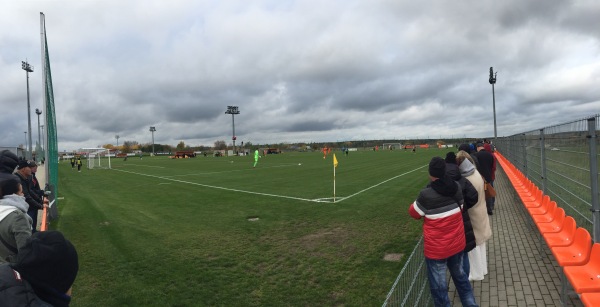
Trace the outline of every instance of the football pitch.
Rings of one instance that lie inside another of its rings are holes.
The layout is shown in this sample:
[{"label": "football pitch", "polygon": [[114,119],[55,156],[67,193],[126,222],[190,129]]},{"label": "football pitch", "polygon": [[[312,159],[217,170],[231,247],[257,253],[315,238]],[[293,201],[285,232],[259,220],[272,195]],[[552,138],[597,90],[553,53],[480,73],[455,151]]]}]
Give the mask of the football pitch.
[{"label": "football pitch", "polygon": [[[80,270],[73,289],[73,306],[334,306],[380,306],[421,233],[421,222],[408,217],[408,207],[428,180],[427,165],[432,156],[444,156],[450,149],[427,149],[414,153],[407,151],[351,151],[348,156],[337,151],[335,204],[333,197],[333,165],[331,153],[325,160],[320,152],[287,153],[260,158],[256,168],[252,167],[254,157],[202,157],[175,160],[162,157],[111,159],[112,170],[83,170],[79,173],[66,162],[59,163],[59,219],[51,224],[51,229],[61,230],[76,246],[79,254]],[[391,253],[405,255],[400,261],[385,261],[384,256]]]}]

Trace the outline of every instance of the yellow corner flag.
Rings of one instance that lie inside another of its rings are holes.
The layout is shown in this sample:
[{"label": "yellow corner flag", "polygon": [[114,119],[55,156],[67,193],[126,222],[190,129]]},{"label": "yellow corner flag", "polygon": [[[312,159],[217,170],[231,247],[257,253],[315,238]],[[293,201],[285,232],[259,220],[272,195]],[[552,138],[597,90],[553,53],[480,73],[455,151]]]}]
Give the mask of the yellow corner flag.
[{"label": "yellow corner flag", "polygon": [[338,162],[336,158],[335,154],[333,154],[333,164],[334,168],[337,168],[338,164]]}]

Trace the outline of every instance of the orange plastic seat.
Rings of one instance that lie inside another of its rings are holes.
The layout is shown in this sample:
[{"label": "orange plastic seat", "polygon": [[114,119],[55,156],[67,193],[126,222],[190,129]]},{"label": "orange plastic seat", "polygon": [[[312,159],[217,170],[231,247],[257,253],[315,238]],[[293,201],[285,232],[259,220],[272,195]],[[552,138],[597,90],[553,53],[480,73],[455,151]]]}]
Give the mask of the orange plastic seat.
[{"label": "orange plastic seat", "polygon": [[536,224],[542,222],[546,223],[551,222],[554,218],[555,210],[559,209],[558,208],[556,202],[552,201],[546,206],[547,210],[545,214],[533,214],[532,212],[532,218]]},{"label": "orange plastic seat", "polygon": [[600,306],[600,292],[591,292],[589,293],[582,293],[580,297],[580,298],[584,305],[589,307],[594,306]]},{"label": "orange plastic seat", "polygon": [[591,252],[590,259],[585,265],[571,266],[564,266],[564,275],[567,277],[576,293],[595,292],[600,291],[600,244],[597,243],[593,245]]},{"label": "orange plastic seat", "polygon": [[[528,212],[532,215],[547,214],[548,210],[552,208],[552,204],[550,204],[554,201],[550,201],[549,196],[548,198],[544,197],[543,201],[542,201],[540,206],[536,207],[527,207]],[[556,204],[555,201],[554,204]]]},{"label": "orange plastic seat", "polygon": [[559,265],[563,267],[568,266],[579,266],[587,263],[590,257],[591,247],[592,243],[590,233],[585,229],[580,227],[576,229],[575,234],[573,241],[573,244],[563,247],[552,247],[551,250],[555,258]]},{"label": "orange plastic seat", "polygon": [[558,209],[554,211],[554,219],[551,221],[546,223],[544,222],[537,223],[536,225],[541,234],[550,233],[554,233],[559,232],[562,230],[565,219],[566,218],[564,209],[560,208],[558,208]]},{"label": "orange plastic seat", "polygon": [[523,200],[523,197],[522,199],[524,206],[528,208],[533,208],[542,206],[544,203],[550,201],[549,197],[550,196],[546,197],[548,195],[543,195],[543,193],[540,189],[535,192],[535,198],[529,198],[534,200]]},{"label": "orange plastic seat", "polygon": [[559,232],[544,233],[542,234],[546,242],[549,247],[568,246],[572,244],[573,242],[576,230],[576,224],[574,219],[570,216],[565,219],[564,224],[561,231]]}]

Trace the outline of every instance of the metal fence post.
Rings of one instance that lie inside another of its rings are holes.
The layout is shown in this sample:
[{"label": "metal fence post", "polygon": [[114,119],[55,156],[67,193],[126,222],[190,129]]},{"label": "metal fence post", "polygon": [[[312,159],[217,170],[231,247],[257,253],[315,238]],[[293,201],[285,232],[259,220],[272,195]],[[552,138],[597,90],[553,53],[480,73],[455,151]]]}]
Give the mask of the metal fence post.
[{"label": "metal fence post", "polygon": [[527,149],[526,134],[523,133],[522,136],[522,147],[523,169],[523,173],[528,179],[529,177],[527,165]]},{"label": "metal fence post", "polygon": [[541,173],[542,179],[541,177],[542,183],[542,191],[546,194],[547,194],[546,185],[546,176],[547,178],[546,170],[546,166],[545,145],[545,141],[544,128],[540,129],[540,159]]},{"label": "metal fence post", "polygon": [[597,138],[595,126],[596,126],[596,117],[592,117],[588,119],[588,131],[590,163],[590,172],[591,204],[593,227],[593,238],[594,242],[599,242],[600,238],[600,207],[598,193],[599,193],[598,180]]}]

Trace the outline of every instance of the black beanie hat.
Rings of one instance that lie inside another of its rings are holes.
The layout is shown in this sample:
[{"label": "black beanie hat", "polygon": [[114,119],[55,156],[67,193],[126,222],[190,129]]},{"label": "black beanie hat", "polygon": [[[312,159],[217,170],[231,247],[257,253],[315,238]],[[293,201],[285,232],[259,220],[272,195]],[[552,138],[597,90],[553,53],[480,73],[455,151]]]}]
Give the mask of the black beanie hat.
[{"label": "black beanie hat", "polygon": [[20,183],[20,179],[15,175],[3,174],[1,174],[0,179],[0,198],[4,197],[5,195],[9,195],[16,194],[19,190]]},{"label": "black beanie hat", "polygon": [[78,256],[73,244],[64,237],[63,234],[57,231],[35,232],[19,251],[16,262],[12,266],[25,280],[29,282],[37,293],[47,293],[49,289],[55,290],[56,292],[64,294],[70,289],[75,280],[78,270]]},{"label": "black beanie hat", "polygon": [[433,157],[430,162],[429,165],[429,174],[433,177],[439,178],[443,178],[445,174],[446,167],[446,163],[445,160],[440,157]]},{"label": "black beanie hat", "polygon": [[0,151],[0,172],[3,173],[7,173],[12,174],[17,165],[19,160],[18,158],[12,151],[8,150],[2,150],[4,151]]},{"label": "black beanie hat", "polygon": [[448,152],[446,155],[445,161],[446,163],[457,164],[456,157],[455,153],[453,152]]}]

